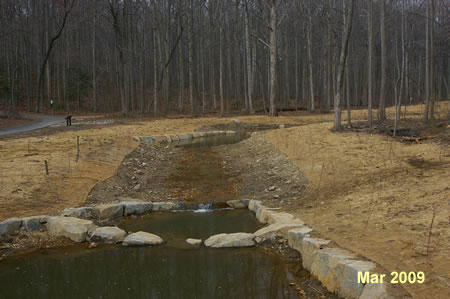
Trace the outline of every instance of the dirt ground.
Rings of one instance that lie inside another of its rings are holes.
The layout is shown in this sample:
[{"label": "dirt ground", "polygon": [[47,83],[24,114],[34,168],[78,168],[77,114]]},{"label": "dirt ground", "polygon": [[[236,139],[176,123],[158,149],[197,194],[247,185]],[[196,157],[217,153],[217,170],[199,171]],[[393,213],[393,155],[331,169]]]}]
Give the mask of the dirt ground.
[{"label": "dirt ground", "polygon": [[[210,186],[199,187],[189,186],[177,189],[176,178],[160,181],[172,173],[168,170],[187,163],[202,163],[218,166],[224,162],[226,184],[214,187],[233,196],[262,199],[272,206],[278,206],[295,213],[323,236],[378,263],[388,271],[425,271],[426,284],[402,285],[409,293],[418,298],[449,298],[450,240],[449,196],[450,152],[443,127],[439,138],[402,142],[374,131],[372,135],[364,130],[345,131],[337,134],[330,131],[333,114],[310,114],[306,112],[288,113],[275,118],[263,116],[245,116],[226,118],[188,118],[145,121],[124,120],[107,126],[98,126],[68,131],[64,128],[55,129],[48,134],[17,136],[0,139],[0,220],[13,217],[58,213],[64,208],[79,206],[85,203],[94,203],[115,200],[122,196],[130,196],[150,200],[185,200],[205,193]],[[195,160],[187,154],[180,155],[176,150],[160,150],[142,145],[135,151],[137,144],[132,137],[187,132],[202,127],[231,123],[236,118],[243,123],[264,124],[290,124],[296,126],[257,134],[250,139],[229,147],[220,147],[204,161]],[[406,107],[409,121],[422,117],[423,105]],[[366,120],[366,111],[359,110],[352,113],[354,123]],[[437,115],[444,119],[450,111],[448,103],[442,103]],[[76,163],[76,136],[80,136],[80,157]],[[434,217],[430,245],[427,253],[427,243],[433,212]],[[49,176],[45,175],[44,159],[49,163]],[[158,189],[163,184],[170,187],[170,192]],[[118,178],[117,173],[129,173],[127,177]],[[393,109],[388,109],[388,117],[392,117]],[[157,178],[155,169],[162,169]],[[108,186],[116,186],[106,192]]]}]

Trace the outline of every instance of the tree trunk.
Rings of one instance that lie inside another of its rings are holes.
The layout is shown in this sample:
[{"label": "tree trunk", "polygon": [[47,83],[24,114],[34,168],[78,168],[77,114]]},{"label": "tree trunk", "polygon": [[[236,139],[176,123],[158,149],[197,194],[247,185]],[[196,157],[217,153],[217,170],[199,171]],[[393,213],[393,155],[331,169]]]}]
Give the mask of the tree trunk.
[{"label": "tree trunk", "polygon": [[349,42],[352,26],[354,0],[350,0],[350,9],[348,17],[345,17],[346,13],[346,6],[344,1],[344,15],[345,19],[341,53],[339,64],[339,69],[337,81],[337,91],[335,95],[334,102],[334,110],[335,114],[334,119],[334,130],[338,131],[342,129],[341,122],[341,115],[340,102],[342,97],[343,87],[344,71],[346,64],[348,49]]},{"label": "tree trunk", "polygon": [[380,120],[386,119],[386,84],[387,60],[386,43],[385,20],[385,0],[381,0],[380,23],[380,27],[381,49],[381,78],[380,95],[379,99],[378,118]]},{"label": "tree trunk", "polygon": [[193,0],[190,0],[189,6],[188,27],[189,32],[188,33],[188,53],[189,59],[188,57],[189,63],[188,61],[189,67],[189,97],[191,109],[191,117],[195,116],[194,115],[194,101],[193,97],[194,87],[193,61],[193,17],[194,19],[193,12]]},{"label": "tree trunk", "polygon": [[372,0],[368,0],[368,48],[369,46],[368,53],[368,88],[367,92],[368,98],[368,120],[369,128],[372,129],[372,107],[373,97],[372,99],[373,93],[373,77],[373,41],[373,5]]},{"label": "tree trunk", "polygon": [[270,59],[270,94],[269,98],[270,112],[270,116],[275,116],[276,112],[275,100],[276,92],[276,0],[271,0],[270,13]]}]

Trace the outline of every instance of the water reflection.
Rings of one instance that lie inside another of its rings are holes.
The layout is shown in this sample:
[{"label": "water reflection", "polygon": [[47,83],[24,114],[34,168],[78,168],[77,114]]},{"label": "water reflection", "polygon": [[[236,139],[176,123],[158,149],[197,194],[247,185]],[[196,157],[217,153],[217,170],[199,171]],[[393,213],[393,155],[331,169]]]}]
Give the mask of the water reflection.
[{"label": "water reflection", "polygon": [[295,294],[288,284],[290,274],[286,266],[278,256],[267,255],[260,249],[253,248],[239,249],[204,249],[182,250],[163,246],[152,248],[105,248],[89,251],[73,248],[66,250],[46,250],[25,259],[18,258],[5,262],[0,268],[0,286],[2,298],[295,298]]}]

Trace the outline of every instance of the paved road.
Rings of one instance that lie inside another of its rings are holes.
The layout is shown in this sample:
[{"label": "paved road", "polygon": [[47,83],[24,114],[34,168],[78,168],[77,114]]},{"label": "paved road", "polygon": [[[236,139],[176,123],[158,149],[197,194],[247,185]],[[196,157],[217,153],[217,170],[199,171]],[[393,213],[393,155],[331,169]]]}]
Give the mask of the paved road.
[{"label": "paved road", "polygon": [[0,136],[19,133],[26,132],[46,127],[57,124],[65,124],[65,117],[60,115],[56,116],[47,115],[39,114],[23,114],[24,117],[33,119],[37,121],[31,123],[23,125],[12,127],[6,129],[0,130]]}]

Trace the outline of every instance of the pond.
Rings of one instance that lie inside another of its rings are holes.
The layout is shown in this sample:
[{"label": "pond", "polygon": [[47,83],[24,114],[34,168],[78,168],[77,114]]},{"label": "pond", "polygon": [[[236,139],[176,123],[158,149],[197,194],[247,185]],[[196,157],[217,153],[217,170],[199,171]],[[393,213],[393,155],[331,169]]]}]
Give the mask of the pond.
[{"label": "pond", "polygon": [[155,212],[149,215],[123,221],[120,226],[126,230],[137,231],[148,231],[160,235],[168,242],[164,245],[150,248],[124,247],[117,245],[88,249],[83,245],[69,248],[42,250],[36,253],[3,261],[0,267],[0,282],[1,298],[297,298],[295,291],[288,283],[296,278],[291,269],[299,266],[283,260],[279,255],[266,253],[262,248],[237,248],[215,249],[187,245],[184,241],[188,237],[205,238],[215,233],[244,231],[253,232],[262,226],[248,210],[223,210],[202,213],[190,212]]}]

